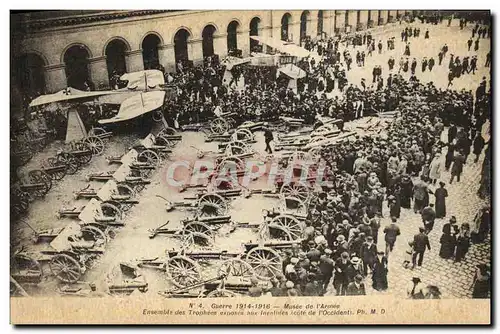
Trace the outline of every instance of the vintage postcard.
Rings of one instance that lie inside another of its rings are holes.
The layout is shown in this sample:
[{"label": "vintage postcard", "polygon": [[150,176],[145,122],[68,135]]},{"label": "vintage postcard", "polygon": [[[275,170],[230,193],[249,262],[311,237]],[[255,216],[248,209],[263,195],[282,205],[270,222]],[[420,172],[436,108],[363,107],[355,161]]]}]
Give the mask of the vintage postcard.
[{"label": "vintage postcard", "polygon": [[491,324],[491,56],[492,28],[490,11],[430,10],[304,10],[79,10],[11,12],[10,87],[10,291],[11,324]]}]

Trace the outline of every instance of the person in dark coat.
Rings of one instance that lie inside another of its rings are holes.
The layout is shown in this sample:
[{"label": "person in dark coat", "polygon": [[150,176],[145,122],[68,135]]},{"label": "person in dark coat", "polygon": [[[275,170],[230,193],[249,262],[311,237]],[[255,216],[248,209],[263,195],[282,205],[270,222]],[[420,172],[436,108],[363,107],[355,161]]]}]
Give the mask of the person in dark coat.
[{"label": "person in dark coat", "polygon": [[474,163],[477,163],[479,159],[479,157],[485,145],[485,141],[481,134],[482,133],[478,133],[473,142],[473,153],[476,157],[475,158]]},{"label": "person in dark coat", "polygon": [[443,233],[440,239],[440,243],[441,245],[439,255],[441,258],[448,259],[453,257],[455,251],[456,243],[456,236],[459,232],[458,227],[456,223],[456,219],[453,215],[449,222],[444,225],[442,231]]},{"label": "person in dark coat", "polygon": [[448,171],[450,167],[454,157],[455,149],[455,145],[451,144],[448,144],[448,148],[447,153],[445,157],[445,170]]},{"label": "person in dark coat", "polygon": [[401,206],[404,208],[410,209],[411,207],[411,200],[413,196],[413,183],[411,179],[408,175],[404,174],[401,179]]},{"label": "person in dark coat", "polygon": [[479,48],[479,37],[474,43],[474,51],[475,51],[477,52]]},{"label": "person in dark coat", "polygon": [[438,57],[439,63],[437,64],[441,65],[442,63],[443,58],[444,56],[442,52],[439,52]]},{"label": "person in dark coat", "polygon": [[364,267],[363,270],[364,275],[366,276],[368,272],[368,267],[372,272],[373,270],[373,265],[376,257],[377,251],[377,246],[374,244],[372,236],[367,236],[366,238],[366,242],[362,244],[360,252]]},{"label": "person in dark coat", "polygon": [[414,75],[416,70],[417,64],[417,62],[415,58],[414,58],[411,64],[411,74]]},{"label": "person in dark coat", "polygon": [[424,57],[421,64],[421,68],[422,72],[425,72],[427,68],[428,64],[428,61],[426,57]]},{"label": "person in dark coat", "polygon": [[435,64],[435,61],[433,57],[431,57],[428,62],[428,65],[429,71],[433,71],[432,70]]},{"label": "person in dark coat", "polygon": [[433,228],[436,215],[434,208],[434,204],[430,202],[429,206],[424,207],[422,210],[421,215],[424,226],[427,234],[432,231]]},{"label": "person in dark coat", "polygon": [[448,131],[448,143],[452,143],[455,138],[456,138],[458,131],[457,127],[454,123],[450,123],[450,127]]},{"label": "person in dark coat", "polygon": [[429,39],[429,30],[426,30],[425,34],[424,39]]},{"label": "person in dark coat", "polygon": [[397,224],[397,218],[395,217],[391,217],[391,224],[385,227],[383,231],[385,235],[386,249],[387,258],[390,252],[392,252],[393,248],[398,236],[401,234],[400,229],[398,225]]},{"label": "person in dark coat", "polygon": [[336,291],[336,296],[341,296],[346,295],[347,286],[349,282],[348,283],[348,279],[347,270],[350,264],[349,255],[347,252],[343,252],[340,257],[335,263],[334,274],[334,279],[333,284]]},{"label": "person in dark coat", "polygon": [[366,293],[365,286],[363,282],[363,277],[360,275],[356,275],[353,282],[349,283],[347,287],[346,295],[351,296],[366,295]]},{"label": "person in dark coat", "polygon": [[388,272],[388,261],[386,256],[384,256],[384,251],[377,252],[373,267],[372,282],[372,286],[374,290],[380,291],[387,290],[388,286],[387,274]]},{"label": "person in dark coat", "polygon": [[436,218],[444,218],[446,215],[446,197],[448,197],[448,194],[447,189],[444,188],[445,184],[444,182],[440,181],[439,183],[440,187],[434,191],[435,201],[435,208]]},{"label": "person in dark coat", "polygon": [[477,213],[474,219],[474,223],[473,228],[471,234],[471,241],[475,244],[484,242],[490,231],[491,216],[489,207],[485,206]]},{"label": "person in dark coat", "polygon": [[[418,264],[419,268],[422,265],[424,254],[427,248],[430,252],[431,249],[428,236],[425,233],[425,229],[421,227],[419,229],[419,233],[415,235],[414,236],[413,242],[414,246],[414,253],[412,257],[412,269],[414,269]],[[417,259],[418,257],[418,261],[417,263]]]},{"label": "person in dark coat", "polygon": [[472,45],[473,41],[471,37],[467,42],[468,50],[469,52]]},{"label": "person in dark coat", "polygon": [[475,267],[477,267],[475,276],[473,280],[473,287],[472,298],[478,299],[481,298],[487,298],[490,291],[490,276],[488,268],[485,264],[480,264]]},{"label": "person in dark coat", "polygon": [[460,182],[460,177],[463,171],[463,167],[465,163],[465,158],[462,151],[458,151],[460,152],[454,157],[453,164],[451,168],[451,178],[449,183],[452,184],[453,180],[456,175],[457,178],[457,182]]},{"label": "person in dark coat", "polygon": [[470,227],[468,223],[464,223],[460,228],[460,231],[457,237],[456,243],[455,258],[455,262],[459,262],[464,258],[468,251],[470,246]]},{"label": "person in dark coat", "polygon": [[274,140],[274,139],[272,131],[267,128],[264,129],[264,134],[266,146],[265,151],[269,153],[270,154],[272,154],[272,150],[270,146],[270,142]]}]

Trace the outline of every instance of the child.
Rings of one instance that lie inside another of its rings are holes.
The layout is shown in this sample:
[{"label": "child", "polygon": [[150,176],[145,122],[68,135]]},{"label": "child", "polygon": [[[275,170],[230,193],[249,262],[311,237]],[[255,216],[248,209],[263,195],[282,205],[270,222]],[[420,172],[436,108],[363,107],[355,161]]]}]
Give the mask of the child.
[{"label": "child", "polygon": [[413,241],[409,241],[408,243],[408,247],[404,254],[406,254],[402,265],[403,265],[403,268],[408,269],[410,266],[412,262],[412,258],[414,251],[414,246]]}]

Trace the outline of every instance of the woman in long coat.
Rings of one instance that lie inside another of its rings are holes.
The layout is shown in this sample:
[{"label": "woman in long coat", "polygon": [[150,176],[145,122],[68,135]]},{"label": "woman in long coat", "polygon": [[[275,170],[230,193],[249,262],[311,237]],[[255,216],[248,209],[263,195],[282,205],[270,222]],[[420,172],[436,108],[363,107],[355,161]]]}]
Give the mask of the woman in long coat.
[{"label": "woman in long coat", "polygon": [[457,240],[456,236],[458,233],[458,228],[455,223],[456,223],[456,219],[453,215],[449,223],[445,224],[442,230],[443,234],[440,239],[441,246],[440,249],[439,256],[445,259],[448,259],[454,256],[456,244],[456,240]]},{"label": "woman in long coat", "polygon": [[429,177],[432,181],[433,184],[436,184],[437,180],[440,179],[441,175],[442,165],[441,154],[437,152],[434,158],[431,162],[430,164]]},{"label": "woman in long coat", "polygon": [[463,223],[460,229],[460,234],[458,235],[456,245],[455,262],[460,262],[465,256],[469,249],[470,245],[470,227],[468,223]]},{"label": "woman in long coat", "polygon": [[445,184],[444,182],[440,182],[440,188],[436,189],[434,193],[435,199],[435,206],[436,218],[444,218],[446,215],[446,197],[448,197],[448,194],[447,189],[444,188]]},{"label": "woman in long coat", "polygon": [[384,252],[378,252],[374,262],[372,280],[373,284],[372,285],[374,289],[380,291],[387,290],[388,286],[387,274],[388,272],[388,263],[387,258],[384,254]]}]

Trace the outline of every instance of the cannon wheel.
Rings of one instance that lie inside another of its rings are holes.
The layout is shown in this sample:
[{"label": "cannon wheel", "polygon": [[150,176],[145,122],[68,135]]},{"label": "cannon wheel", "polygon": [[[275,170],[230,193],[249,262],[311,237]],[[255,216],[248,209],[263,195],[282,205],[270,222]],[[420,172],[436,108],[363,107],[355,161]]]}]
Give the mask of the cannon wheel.
[{"label": "cannon wheel", "polygon": [[232,277],[253,277],[255,274],[253,267],[248,263],[238,258],[234,258],[226,260],[222,263],[218,270],[218,275],[221,276],[223,275],[225,278]]},{"label": "cannon wheel", "polygon": [[55,171],[49,174],[51,176],[52,180],[59,180],[63,179],[66,174],[67,170],[67,168],[64,168],[60,171]]},{"label": "cannon wheel", "polygon": [[250,151],[250,147],[244,142],[240,141],[233,141],[229,143],[228,143],[225,149],[225,151],[226,155],[231,156],[244,154],[249,152]]},{"label": "cannon wheel", "polygon": [[210,122],[210,131],[214,134],[222,135],[223,134],[229,130],[229,124],[225,119],[221,118],[216,118]]},{"label": "cannon wheel", "polygon": [[68,175],[72,175],[76,173],[77,172],[80,165],[76,158],[73,155],[69,154],[62,154],[57,157],[57,161],[60,163],[64,164],[66,167],[66,172]]},{"label": "cannon wheel", "polygon": [[155,140],[155,144],[160,146],[164,146],[169,148],[173,148],[171,147],[175,146],[174,143],[166,138],[166,135],[162,134],[160,134],[156,136]]},{"label": "cannon wheel", "polygon": [[51,260],[49,264],[51,272],[60,280],[67,283],[73,283],[77,282],[80,278],[82,274],[82,269],[80,264],[77,260],[70,256],[66,254],[56,254]]},{"label": "cannon wheel", "polygon": [[167,272],[171,279],[173,284],[177,287],[184,287],[196,284],[201,280],[200,268],[198,264],[190,258],[183,256],[175,256],[168,259],[167,264]]},{"label": "cannon wheel", "polygon": [[155,122],[161,122],[164,116],[163,117],[163,112],[160,110],[156,110],[152,113],[152,117]]},{"label": "cannon wheel", "polygon": [[52,177],[42,170],[33,170],[28,173],[30,181],[30,182],[37,183],[44,183],[45,185],[46,190],[43,191],[43,195],[42,196],[46,194],[52,187]]},{"label": "cannon wheel", "polygon": [[288,215],[280,215],[274,218],[269,222],[268,227],[270,229],[274,229],[285,232],[287,232],[283,234],[279,234],[280,237],[285,237],[285,240],[293,241],[302,238],[303,232],[303,227],[299,220],[292,216]]},{"label": "cannon wheel", "polygon": [[306,204],[300,199],[298,198],[289,196],[287,197],[280,196],[281,211],[284,212],[292,211],[295,213],[303,215],[307,215],[308,211]]},{"label": "cannon wheel", "polygon": [[101,209],[102,211],[104,216],[109,217],[114,217],[116,221],[120,221],[122,218],[122,211],[116,206],[108,202],[104,202],[102,203],[101,204]]},{"label": "cannon wheel", "polygon": [[[134,198],[136,194],[136,191],[126,184],[117,184],[117,190],[119,195],[127,195],[131,198]],[[120,210],[124,211],[128,211],[133,205],[133,204],[121,202],[116,202],[120,204],[117,206]]]},{"label": "cannon wheel", "polygon": [[41,281],[43,274],[42,267],[38,261],[30,257],[23,254],[16,254],[13,258],[11,264],[11,276],[20,282],[26,281],[39,283]]},{"label": "cannon wheel", "polygon": [[252,132],[250,130],[246,129],[237,129],[233,134],[232,136],[233,140],[238,141],[250,141],[254,140],[254,136]]},{"label": "cannon wheel", "polygon": [[175,129],[170,127],[167,127],[163,129],[158,133],[158,136],[165,136],[163,135],[169,136],[176,135],[178,134],[176,130]]},{"label": "cannon wheel", "polygon": [[283,184],[280,190],[280,194],[284,196],[285,198],[288,197],[294,197],[299,199],[303,201],[304,202],[308,200],[310,195],[309,187],[306,185],[300,182],[292,182],[284,184]]},{"label": "cannon wheel", "polygon": [[185,249],[195,245],[206,246],[211,246],[213,243],[213,232],[210,226],[202,222],[195,221],[185,225],[182,230],[182,241]]},{"label": "cannon wheel", "polygon": [[89,152],[87,153],[89,154],[82,154],[78,156],[74,157],[79,161],[80,165],[84,165],[89,163],[91,161],[93,154],[92,150],[89,144],[84,142],[77,142],[73,145],[76,150]]},{"label": "cannon wheel", "polygon": [[312,147],[308,152],[309,160],[316,163],[321,159],[321,154],[322,148],[320,147]]},{"label": "cannon wheel", "polygon": [[235,156],[231,156],[224,158],[217,166],[217,170],[218,172],[226,170],[227,171],[231,171],[235,170],[238,171],[242,171],[246,168],[244,163],[239,157]]},{"label": "cannon wheel", "polygon": [[147,149],[139,153],[137,160],[141,162],[146,162],[152,165],[157,166],[158,166],[160,162],[160,158],[158,154],[152,150]]},{"label": "cannon wheel", "polygon": [[89,240],[95,241],[97,245],[103,247],[106,245],[107,241],[107,237],[105,233],[100,229],[96,227],[90,225],[86,225],[81,228],[81,231],[83,235],[84,240],[91,239]]},{"label": "cannon wheel", "polygon": [[256,277],[262,280],[268,280],[274,277],[278,274],[282,272],[282,260],[279,254],[274,250],[270,248],[264,247],[257,247],[252,249],[247,253],[246,260],[252,267],[254,269]]},{"label": "cannon wheel", "polygon": [[[223,197],[215,193],[209,193],[201,196],[198,202],[198,216],[221,216],[226,214],[228,210],[227,203]],[[214,214],[210,214],[204,210],[206,207],[214,209],[218,213]]]},{"label": "cannon wheel", "polygon": [[98,137],[94,136],[89,136],[84,139],[83,138],[83,142],[87,144],[93,155],[99,155],[103,153],[104,149],[104,144],[102,140]]},{"label": "cannon wheel", "polygon": [[237,294],[229,290],[223,289],[217,289],[210,292],[206,295],[206,298],[220,298],[237,297]]}]

